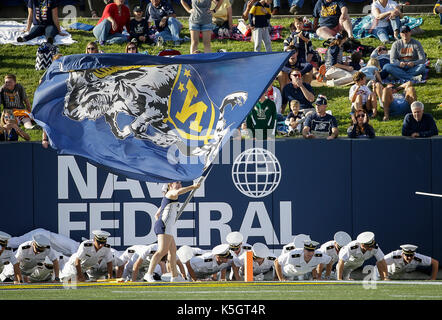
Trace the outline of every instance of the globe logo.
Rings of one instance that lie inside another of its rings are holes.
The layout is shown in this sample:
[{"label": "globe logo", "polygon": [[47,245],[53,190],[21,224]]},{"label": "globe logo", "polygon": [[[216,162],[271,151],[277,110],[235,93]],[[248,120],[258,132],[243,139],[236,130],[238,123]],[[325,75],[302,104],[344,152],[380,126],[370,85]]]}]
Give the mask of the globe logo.
[{"label": "globe logo", "polygon": [[267,150],[260,148],[253,148],[245,151],[236,157],[232,167],[232,179],[237,189],[245,195],[254,198],[259,198],[264,197],[272,193],[279,185],[281,177],[281,166],[276,156]]}]

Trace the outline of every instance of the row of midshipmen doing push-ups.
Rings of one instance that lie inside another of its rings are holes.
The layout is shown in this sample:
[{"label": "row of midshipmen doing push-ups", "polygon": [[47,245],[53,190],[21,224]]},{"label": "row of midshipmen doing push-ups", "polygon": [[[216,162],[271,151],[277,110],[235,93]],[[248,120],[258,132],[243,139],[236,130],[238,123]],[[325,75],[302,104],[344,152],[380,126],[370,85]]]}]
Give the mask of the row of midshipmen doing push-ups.
[{"label": "row of midshipmen doing push-ups", "polygon": [[[350,280],[351,272],[362,266],[364,262],[374,256],[377,261],[372,273],[372,280],[400,279],[403,274],[414,271],[419,266],[431,268],[431,280],[435,280],[438,272],[438,261],[432,258],[416,252],[417,246],[408,244],[400,246],[402,250],[395,250],[385,256],[375,240],[375,235],[371,232],[362,232],[354,242],[346,232],[339,231],[334,234],[334,239],[323,244],[318,249],[319,243],[310,239],[308,235],[301,234],[296,236],[293,242],[284,246],[280,256],[276,258],[264,243],[256,243],[252,246],[243,242],[243,235],[238,232],[232,232],[227,235],[225,244],[221,244],[209,251],[182,245],[177,251],[177,267],[180,275],[178,279],[182,281],[226,280],[227,271],[230,270],[229,280],[243,280],[246,256],[244,252],[252,250],[253,254],[253,272],[255,281],[270,280],[318,280],[325,279]],[[57,282],[95,280],[102,278],[118,278],[122,281],[139,281],[145,278],[152,257],[157,249],[157,244],[131,246],[121,253],[110,247],[106,242],[110,235],[107,231],[97,230],[92,232],[95,239],[82,241],[76,252],[68,257],[54,250],[48,237],[41,233],[34,234],[30,240],[20,244],[15,252],[7,245],[11,236],[0,231],[0,278],[2,282],[12,281],[16,283],[53,281]],[[155,267],[154,280],[171,281],[171,275],[166,257]],[[336,272],[332,272],[333,267],[337,263]]]}]

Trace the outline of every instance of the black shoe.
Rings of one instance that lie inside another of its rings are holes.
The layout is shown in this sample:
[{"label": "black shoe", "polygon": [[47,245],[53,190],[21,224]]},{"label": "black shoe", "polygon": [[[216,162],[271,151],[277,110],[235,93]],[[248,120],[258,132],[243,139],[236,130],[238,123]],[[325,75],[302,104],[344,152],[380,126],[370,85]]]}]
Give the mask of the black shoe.
[{"label": "black shoe", "polygon": [[53,44],[54,42],[54,38],[52,37],[48,37],[47,40],[48,43]]},{"label": "black shoe", "polygon": [[17,40],[17,42],[22,43],[20,42],[24,42],[24,38],[22,37],[18,37]]}]

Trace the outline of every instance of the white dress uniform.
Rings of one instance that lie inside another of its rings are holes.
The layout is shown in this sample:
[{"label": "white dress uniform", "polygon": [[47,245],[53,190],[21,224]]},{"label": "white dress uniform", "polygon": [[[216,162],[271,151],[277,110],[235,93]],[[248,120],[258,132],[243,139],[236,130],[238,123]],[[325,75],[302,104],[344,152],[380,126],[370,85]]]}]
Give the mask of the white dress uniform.
[{"label": "white dress uniform", "polygon": [[[229,253],[229,249],[227,244],[216,246],[211,252],[207,252],[200,256],[195,256],[190,259],[189,262],[195,274],[196,278],[200,280],[204,280],[210,278],[214,274],[219,272],[224,269],[228,268],[231,264],[228,262],[219,264],[216,260],[216,255],[220,252],[219,254]],[[191,280],[192,279],[186,265],[184,265],[186,271],[186,275],[187,279]]]},{"label": "white dress uniform", "polygon": [[339,255],[335,247],[335,241],[333,240],[331,240],[327,242],[323,244],[322,244],[318,250],[319,251],[331,257],[331,261],[333,264],[337,262],[339,259]]},{"label": "white dress uniform", "polygon": [[113,257],[110,245],[107,244],[103,247],[102,247],[97,251],[94,246],[94,240],[86,240],[81,243],[79,247],[77,252],[73,254],[65,265],[60,274],[60,279],[65,279],[69,280],[77,275],[77,271],[75,266],[75,262],[77,258],[80,260],[82,271],[85,272],[92,267],[97,267],[100,261],[104,261],[106,264],[112,261]]},{"label": "white dress uniform", "polygon": [[[22,274],[26,276],[30,276],[39,263],[43,264],[47,256],[51,261],[57,260],[57,256],[55,251],[50,247],[49,243],[49,239],[42,235],[38,234],[34,236],[34,240],[25,242],[18,247],[15,257],[19,263],[19,266]],[[45,251],[35,253],[33,245],[37,243],[40,245],[45,247]]]},{"label": "white dress uniform", "polygon": [[[260,265],[254,258],[253,265],[253,273],[255,281],[269,280],[273,280],[274,276],[274,261],[276,260],[276,256],[270,252],[270,250],[264,244],[260,243],[255,243],[252,248],[253,255],[259,258],[264,258],[264,260]],[[238,257],[233,257],[233,262],[239,269],[239,273],[242,278],[245,273],[245,268],[246,251]]]},{"label": "white dress uniform", "polygon": [[378,262],[384,259],[384,255],[380,247],[376,243],[372,250],[368,250],[363,253],[360,244],[361,244],[358,240],[354,240],[342,248],[341,249],[339,255],[339,259],[342,259],[344,261],[343,278],[344,280],[348,280],[352,271],[362,266],[364,262],[374,256]]},{"label": "white dress uniform", "polygon": [[[125,266],[122,277],[127,280],[131,280],[132,278],[133,265],[140,257],[143,262],[139,268],[137,278],[137,280],[140,280],[148,270],[152,257],[156,252],[158,247],[157,243],[149,245],[135,245],[128,247],[125,251],[120,257],[123,263],[126,263]],[[155,269],[154,273],[159,273],[161,276],[161,268],[158,263]]]},{"label": "white dress uniform", "polygon": [[0,254],[0,281],[5,281],[6,277],[3,272],[6,266],[11,265],[12,270],[13,268],[13,264],[14,266],[17,262],[15,255],[12,249],[13,248],[8,247],[8,240],[12,237],[8,234],[0,231],[0,250],[3,250]]},{"label": "white dress uniform", "polygon": [[297,248],[303,248],[304,244],[304,241],[309,240],[307,241],[311,241],[311,239],[309,235],[303,234],[299,234],[295,236],[293,242],[291,242],[285,245],[280,253],[283,254],[287,253]]},{"label": "white dress uniform", "polygon": [[[108,273],[107,268],[107,264],[104,260],[100,260],[102,261],[99,261],[98,265],[92,267],[86,270],[86,274],[88,275],[89,279],[94,280],[99,279],[105,277]],[[120,266],[124,264],[122,260],[118,257],[120,257],[120,253],[116,250],[114,248],[110,248],[113,257],[112,262],[113,268]]]},{"label": "white dress uniform", "polygon": [[320,264],[327,264],[331,261],[331,257],[323,253],[318,250],[315,250],[314,255],[308,263],[305,261],[303,248],[298,248],[300,249],[295,249],[287,253],[281,255],[277,258],[282,270],[283,276],[290,280],[295,280],[296,278],[299,280],[304,280],[304,275],[311,272]]},{"label": "white dress uniform", "polygon": [[[414,253],[414,256],[410,263],[406,263],[402,256],[403,250],[397,250],[387,254],[384,258],[387,264],[388,275],[390,279],[399,280],[403,278],[404,274],[415,271],[418,266],[430,266],[432,258],[418,253]],[[376,280],[380,279],[379,271],[375,265],[374,274]]]}]

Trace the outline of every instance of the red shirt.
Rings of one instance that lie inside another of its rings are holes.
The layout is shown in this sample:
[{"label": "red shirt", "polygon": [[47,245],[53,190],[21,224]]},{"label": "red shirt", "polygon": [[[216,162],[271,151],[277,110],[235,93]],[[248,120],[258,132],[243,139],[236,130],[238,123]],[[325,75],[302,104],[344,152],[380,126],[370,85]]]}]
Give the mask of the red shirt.
[{"label": "red shirt", "polygon": [[118,33],[122,33],[123,31],[124,26],[126,26],[126,30],[128,31],[130,30],[129,26],[130,20],[130,12],[128,7],[124,5],[121,6],[121,16],[118,12],[118,8],[117,4],[113,3],[111,3],[106,6],[103,13],[101,18],[98,22],[97,25],[109,17],[112,17],[115,21],[117,25],[117,30],[113,30],[113,29],[110,30],[110,34]]}]

